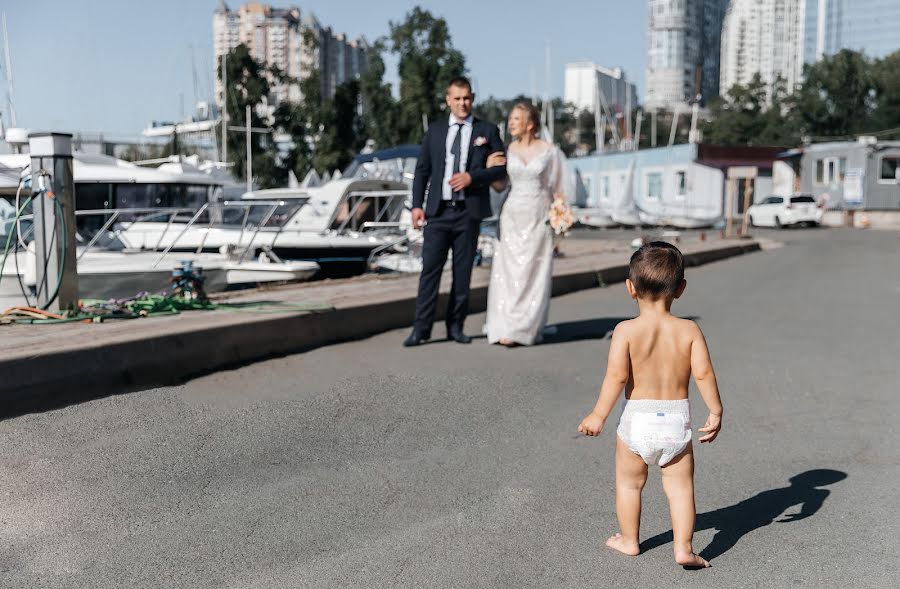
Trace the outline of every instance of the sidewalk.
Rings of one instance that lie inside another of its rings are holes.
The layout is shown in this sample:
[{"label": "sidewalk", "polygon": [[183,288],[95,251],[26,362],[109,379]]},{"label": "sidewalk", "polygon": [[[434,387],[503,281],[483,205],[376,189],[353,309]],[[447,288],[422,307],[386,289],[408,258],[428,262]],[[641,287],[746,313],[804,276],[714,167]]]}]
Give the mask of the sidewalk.
[{"label": "sidewalk", "polygon": [[[366,275],[342,280],[330,280],[228,293],[229,303],[273,302],[296,303],[323,303],[331,309],[317,312],[290,311],[260,314],[222,310],[185,312],[180,315],[105,322],[100,324],[11,325],[0,327],[0,416],[89,398],[180,382],[200,374],[374,334],[411,325],[418,277]],[[625,242],[596,239],[569,239],[562,246],[565,256],[554,260],[553,296],[623,281],[627,275],[627,261],[632,250]],[[678,243],[691,267],[761,249],[756,241],[715,239]],[[490,270],[476,267],[472,280],[470,314],[485,310]],[[441,314],[445,307],[451,277],[445,272],[438,309]],[[470,321],[466,330],[473,334],[481,328]],[[397,353],[403,353],[398,339]]]}]

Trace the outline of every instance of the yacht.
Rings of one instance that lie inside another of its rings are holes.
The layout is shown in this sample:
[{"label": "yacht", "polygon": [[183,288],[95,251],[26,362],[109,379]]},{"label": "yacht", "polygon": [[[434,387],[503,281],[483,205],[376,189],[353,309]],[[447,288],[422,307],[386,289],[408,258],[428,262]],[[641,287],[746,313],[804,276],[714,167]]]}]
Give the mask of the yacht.
[{"label": "yacht", "polygon": [[[314,261],[322,268],[320,276],[327,277],[351,276],[365,272],[371,252],[395,241],[409,226],[409,189],[405,183],[389,180],[348,178],[344,177],[315,187],[258,190],[245,193],[239,203],[245,206],[243,222],[255,228],[252,232],[241,228],[234,214],[214,215],[209,204],[201,207],[186,223],[182,217],[175,222],[162,220],[133,222],[116,226],[115,235],[131,249],[208,252],[230,247],[249,252],[251,258],[262,253],[281,259]],[[253,208],[256,203],[280,202],[271,212]],[[225,201],[222,205],[226,207],[237,203]]]}]

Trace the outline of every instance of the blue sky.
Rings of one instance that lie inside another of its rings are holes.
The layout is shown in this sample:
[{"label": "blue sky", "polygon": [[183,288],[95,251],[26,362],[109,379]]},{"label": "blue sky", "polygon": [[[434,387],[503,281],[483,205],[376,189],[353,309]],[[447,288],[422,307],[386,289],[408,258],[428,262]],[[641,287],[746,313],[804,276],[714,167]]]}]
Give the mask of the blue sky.
[{"label": "blue sky", "polygon": [[[182,110],[190,114],[195,95],[190,56],[193,45],[202,94],[212,80],[212,14],[218,0],[11,0],[0,3],[7,16],[14,78],[14,99],[20,127],[137,136],[150,120],[177,120]],[[275,6],[295,5],[314,12],[322,23],[351,36],[363,35],[372,40],[387,33],[389,21],[399,21],[416,3],[448,21],[454,45],[464,53],[479,95],[505,97],[531,92],[531,72],[534,68],[539,95],[543,93],[546,43],[551,44],[551,93],[562,95],[564,63],[587,59],[610,67],[622,66],[641,91],[644,86],[646,2],[642,0],[511,1],[463,0],[410,2],[397,0],[300,0],[290,2],[272,1]],[[5,101],[5,81],[0,81],[5,124],[9,124]],[[241,2],[228,2],[234,10]]]}]

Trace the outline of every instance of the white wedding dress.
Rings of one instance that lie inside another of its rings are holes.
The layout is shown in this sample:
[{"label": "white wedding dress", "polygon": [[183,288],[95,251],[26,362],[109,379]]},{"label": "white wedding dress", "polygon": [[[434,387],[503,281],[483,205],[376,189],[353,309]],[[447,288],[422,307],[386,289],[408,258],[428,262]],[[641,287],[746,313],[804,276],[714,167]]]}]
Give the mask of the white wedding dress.
[{"label": "white wedding dress", "polygon": [[522,345],[540,343],[543,330],[547,322],[551,292],[553,251],[553,232],[548,222],[553,195],[561,191],[563,172],[562,155],[556,147],[550,147],[526,161],[510,151],[507,155],[507,173],[512,187],[503,205],[499,219],[499,234],[495,245],[488,293],[486,331],[488,343],[495,343],[502,339],[507,339]]}]

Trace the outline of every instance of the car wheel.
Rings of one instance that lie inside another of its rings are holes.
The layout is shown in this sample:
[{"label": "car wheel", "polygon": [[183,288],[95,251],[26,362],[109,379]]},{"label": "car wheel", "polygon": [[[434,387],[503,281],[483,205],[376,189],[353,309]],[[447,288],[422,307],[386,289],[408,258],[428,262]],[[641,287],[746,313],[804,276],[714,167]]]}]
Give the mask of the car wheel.
[{"label": "car wheel", "polygon": [[784,227],[783,226],[779,217],[777,216],[776,215],[774,219],[775,227],[780,229]]}]

